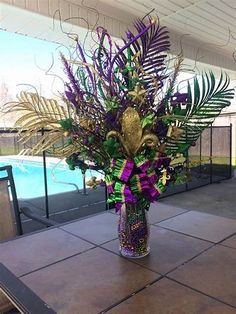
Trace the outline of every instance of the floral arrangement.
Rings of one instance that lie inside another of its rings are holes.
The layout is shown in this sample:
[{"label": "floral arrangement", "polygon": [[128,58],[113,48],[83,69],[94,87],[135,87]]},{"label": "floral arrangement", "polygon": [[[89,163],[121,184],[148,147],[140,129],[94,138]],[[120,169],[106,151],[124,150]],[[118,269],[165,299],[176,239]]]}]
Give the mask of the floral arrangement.
[{"label": "floral arrangement", "polygon": [[[186,91],[181,94],[176,85],[177,77],[181,69],[183,61],[182,55],[177,56],[173,65],[167,60],[170,43],[167,29],[160,26],[158,19],[149,18],[146,24],[142,19],[134,22],[135,34],[128,30],[121,46],[115,43],[107,31],[101,27],[97,27],[97,42],[90,59],[76,37],[76,47],[77,57],[72,59],[61,56],[66,76],[65,90],[61,98],[64,104],[59,104],[56,100],[48,99],[33,93],[23,92],[18,96],[18,101],[5,107],[10,111],[21,111],[23,114],[16,124],[21,127],[22,142],[26,142],[42,128],[49,129],[31,150],[32,154],[48,149],[52,154],[66,159],[71,170],[78,167],[83,171],[90,168],[103,172],[109,195],[108,202],[114,202],[118,211],[123,204],[140,204],[148,210],[150,202],[154,202],[170,182],[178,181],[183,161],[189,147],[195,143],[201,133],[220,113],[223,108],[229,105],[234,93],[229,86],[229,77],[222,73],[218,83],[212,73],[203,73],[200,79],[196,77],[186,83]],[[95,186],[101,183],[92,177],[88,185]]]}]

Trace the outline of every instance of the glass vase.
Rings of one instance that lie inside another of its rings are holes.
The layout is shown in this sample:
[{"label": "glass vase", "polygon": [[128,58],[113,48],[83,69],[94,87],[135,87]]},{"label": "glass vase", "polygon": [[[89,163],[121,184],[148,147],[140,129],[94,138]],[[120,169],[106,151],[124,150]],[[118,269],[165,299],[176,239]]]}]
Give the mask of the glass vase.
[{"label": "glass vase", "polygon": [[149,243],[150,230],[147,217],[147,212],[144,208],[140,208],[138,204],[123,204],[120,210],[120,214],[118,228],[118,236],[120,245],[119,250],[120,248],[120,254],[125,257],[130,258],[141,258],[149,254],[150,250]]}]

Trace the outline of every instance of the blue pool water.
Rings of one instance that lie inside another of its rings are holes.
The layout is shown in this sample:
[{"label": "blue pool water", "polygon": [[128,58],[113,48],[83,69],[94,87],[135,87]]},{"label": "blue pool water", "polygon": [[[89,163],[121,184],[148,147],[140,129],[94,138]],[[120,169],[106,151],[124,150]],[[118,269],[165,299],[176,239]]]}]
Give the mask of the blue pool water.
[{"label": "blue pool water", "polygon": [[[12,165],[13,169],[13,172],[18,198],[33,198],[37,197],[44,196],[44,184],[43,167],[41,162],[31,161],[17,161],[9,159],[0,159],[0,166],[8,165]],[[68,169],[68,165],[60,164],[55,167],[49,165],[47,169],[48,195],[56,194],[76,190],[75,186],[54,182],[57,181],[61,181],[69,183],[73,183],[77,185],[81,190],[83,186],[82,174],[80,170],[76,170],[72,171]],[[100,174],[93,171],[87,171],[86,178],[93,176],[100,178]],[[6,175],[0,172],[0,177]]]}]

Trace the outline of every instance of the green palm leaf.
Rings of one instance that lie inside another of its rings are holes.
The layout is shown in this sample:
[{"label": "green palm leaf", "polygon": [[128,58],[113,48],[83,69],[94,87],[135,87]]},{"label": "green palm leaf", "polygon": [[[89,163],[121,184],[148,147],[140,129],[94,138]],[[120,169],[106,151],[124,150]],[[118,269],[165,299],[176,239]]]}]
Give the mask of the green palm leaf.
[{"label": "green palm leaf", "polygon": [[203,73],[200,80],[195,77],[192,85],[188,80],[188,99],[185,108],[180,108],[178,117],[171,117],[174,121],[173,125],[185,130],[178,140],[168,138],[166,145],[168,151],[173,154],[173,153],[186,151],[191,144],[196,141],[204,129],[208,127],[221,112],[222,109],[230,105],[230,101],[234,96],[234,89],[229,87],[230,80],[228,76],[221,73],[221,74],[218,84],[213,73],[209,71],[209,74]]}]

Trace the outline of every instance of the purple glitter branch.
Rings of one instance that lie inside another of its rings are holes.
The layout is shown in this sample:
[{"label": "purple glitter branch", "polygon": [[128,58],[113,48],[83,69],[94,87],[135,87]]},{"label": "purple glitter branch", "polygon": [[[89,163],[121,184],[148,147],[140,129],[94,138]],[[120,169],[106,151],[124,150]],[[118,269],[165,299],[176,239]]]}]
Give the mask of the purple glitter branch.
[{"label": "purple glitter branch", "polygon": [[[116,64],[121,68],[124,68],[126,64],[127,60],[127,59],[126,55],[122,52],[117,58],[116,60]],[[121,49],[117,43],[115,43],[116,49],[119,50]]]},{"label": "purple glitter branch", "polygon": [[110,91],[111,89],[111,95],[115,95],[114,94],[113,90],[114,91],[112,87],[112,82],[113,66],[116,60],[121,53],[130,46],[133,42],[137,41],[140,37],[148,31],[152,25],[151,22],[149,25],[145,26],[145,28],[138,34],[122,47],[116,54],[111,61],[110,67],[108,75],[109,81]]},{"label": "purple glitter branch", "polygon": [[65,57],[61,54],[61,58],[64,65],[65,71],[71,83],[74,90],[74,91],[78,96],[83,97],[83,93],[79,88],[76,80],[72,72],[71,67],[68,63]]},{"label": "purple glitter branch", "polygon": [[[102,44],[103,40],[104,42],[103,37],[102,39],[103,35],[106,36],[107,36],[110,49],[110,56],[112,53],[112,39],[110,35],[105,28],[104,28],[100,26],[99,27],[98,26],[96,30],[99,40],[100,40],[100,44]],[[102,38],[100,35],[100,34],[101,33],[102,33]],[[100,33],[100,28],[102,30]]]},{"label": "purple glitter branch", "polygon": [[72,90],[68,84],[66,84],[68,90],[64,92],[68,100],[72,102],[75,107],[78,108],[80,107],[78,101],[76,100],[76,96],[78,96],[81,101],[84,105],[81,107],[85,107],[83,109],[89,106],[89,104],[84,100],[84,96],[88,96],[93,98],[97,103],[96,107],[95,105],[90,105],[90,108],[94,108],[95,109],[100,110],[101,114],[105,115],[105,113],[106,113],[104,108],[95,94],[85,91],[83,91],[79,88],[78,83],[75,78],[72,72],[71,67],[68,63],[64,56],[61,53],[61,56],[65,69],[67,75],[73,88],[74,92]]},{"label": "purple glitter branch", "polygon": [[[111,63],[112,49],[112,40],[110,36],[104,28],[100,27],[98,27],[97,30],[97,34],[99,41],[99,46],[95,51],[93,55],[93,59],[95,67],[99,73],[101,77],[102,77],[106,80],[108,80],[108,77],[106,73],[105,75],[104,69],[105,71],[108,67],[109,63]],[[104,46],[104,43],[106,36],[109,44],[109,53],[107,50]],[[103,54],[105,55],[105,59],[102,64],[101,58]],[[100,34],[101,32],[101,36]]]},{"label": "purple glitter branch", "polygon": [[78,108],[78,101],[77,103],[76,98],[75,94],[74,94],[69,86],[67,86],[68,90],[69,88],[70,90],[65,91],[65,95],[68,100],[73,104],[75,108]]},{"label": "purple glitter branch", "polygon": [[174,106],[178,105],[182,103],[187,103],[188,99],[188,93],[183,93],[177,92],[171,96],[171,105]]},{"label": "purple glitter branch", "polygon": [[[86,69],[90,79],[92,86],[93,86],[94,94],[96,94],[96,84],[92,73],[88,66],[85,66]],[[83,62],[86,63],[87,63],[87,61],[84,55],[84,53],[81,46],[77,40],[77,47],[78,49]]]}]

